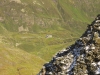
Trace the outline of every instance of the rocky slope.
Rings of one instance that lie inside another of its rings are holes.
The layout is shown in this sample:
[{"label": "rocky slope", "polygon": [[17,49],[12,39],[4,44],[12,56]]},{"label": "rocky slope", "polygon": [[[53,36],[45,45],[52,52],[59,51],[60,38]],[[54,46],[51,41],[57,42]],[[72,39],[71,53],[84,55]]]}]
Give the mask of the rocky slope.
[{"label": "rocky slope", "polygon": [[[23,31],[28,32],[39,32],[39,30],[46,30],[48,27],[48,30],[64,28],[65,29],[73,30],[73,28],[83,29],[82,27],[84,27],[83,25],[84,23],[88,23],[91,18],[93,18],[99,11],[99,0],[94,1],[86,0],[88,1],[82,0],[84,1],[76,0],[77,1],[69,0],[51,0],[43,0],[45,1],[39,0],[28,0],[30,1],[24,0],[1,0],[0,3],[0,22],[4,24],[3,26],[8,30],[10,31],[23,32]],[[75,23],[77,23],[77,25],[73,26],[72,25]],[[71,25],[73,27],[70,27]],[[95,14],[92,14],[93,13]],[[81,25],[81,28],[80,26]]]},{"label": "rocky slope", "polygon": [[39,74],[37,75],[100,75],[100,15],[98,15],[93,22],[89,25],[88,25],[87,29],[84,34],[80,37],[80,39],[75,42],[76,43],[67,48],[57,53],[52,59],[49,63],[44,64],[44,65]]}]

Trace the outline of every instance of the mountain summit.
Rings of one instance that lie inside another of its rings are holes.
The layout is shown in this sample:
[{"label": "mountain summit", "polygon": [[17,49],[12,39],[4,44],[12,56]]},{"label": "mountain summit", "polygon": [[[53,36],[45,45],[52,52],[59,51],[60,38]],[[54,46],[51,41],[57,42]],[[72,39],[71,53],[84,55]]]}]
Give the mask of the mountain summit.
[{"label": "mountain summit", "polygon": [[76,43],[67,48],[63,50],[62,50],[55,55],[49,63],[44,64],[43,68],[41,70],[38,75],[100,75],[100,13],[91,24],[87,26],[87,30],[85,32],[80,38],[80,39],[75,42]]}]

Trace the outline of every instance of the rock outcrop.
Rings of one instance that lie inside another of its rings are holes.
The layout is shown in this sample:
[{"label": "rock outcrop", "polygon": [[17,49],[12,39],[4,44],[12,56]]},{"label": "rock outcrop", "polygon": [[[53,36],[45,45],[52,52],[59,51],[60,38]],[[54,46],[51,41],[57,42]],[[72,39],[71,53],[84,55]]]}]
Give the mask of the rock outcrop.
[{"label": "rock outcrop", "polygon": [[52,59],[49,63],[44,64],[43,68],[41,70],[38,75],[100,75],[100,15],[97,15],[97,16],[93,22],[89,25],[87,26],[87,30],[85,32],[80,38],[80,39],[75,42],[76,43],[67,48],[57,53]]}]

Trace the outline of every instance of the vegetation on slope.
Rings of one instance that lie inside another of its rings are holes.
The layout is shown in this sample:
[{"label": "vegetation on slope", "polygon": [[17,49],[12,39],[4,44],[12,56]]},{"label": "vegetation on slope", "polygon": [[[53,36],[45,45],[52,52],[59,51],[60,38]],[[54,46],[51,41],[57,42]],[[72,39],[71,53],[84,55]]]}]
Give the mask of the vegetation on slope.
[{"label": "vegetation on slope", "polygon": [[[86,0],[88,1],[82,0],[84,1],[76,0],[77,1],[71,0],[30,0],[1,0],[0,3],[0,34],[1,38],[0,39],[2,43],[10,47],[5,48],[9,51],[7,48],[13,47],[15,49],[12,51],[16,51],[17,48],[20,53],[20,49],[26,51],[24,52],[30,53],[36,57],[38,56],[44,60],[49,61],[56,52],[68,46],[74,42],[81,34],[85,30],[88,23],[91,22],[92,19],[94,19],[95,15],[99,13],[99,0]],[[47,35],[52,36],[50,39]],[[37,62],[32,62],[34,64],[39,61],[35,61]],[[39,68],[36,70],[39,70],[40,67],[36,67]],[[38,57],[37,60],[40,60]],[[40,64],[39,62],[37,65]],[[16,55],[13,56],[16,57]],[[20,60],[19,57],[18,60]],[[31,69],[33,67],[32,65]],[[8,71],[11,72],[11,71],[12,70]],[[19,54],[20,55],[22,52]],[[26,61],[28,60],[23,60]],[[34,73],[35,75],[35,70]],[[29,60],[31,61],[31,59]],[[27,62],[26,64],[28,64]],[[31,66],[30,64],[29,66]],[[2,46],[1,47],[2,49]],[[5,58],[4,59],[5,61]],[[13,70],[13,67],[12,68]]]},{"label": "vegetation on slope", "polygon": [[4,43],[0,43],[1,44],[3,45],[0,45],[0,67],[1,65],[0,70],[0,74],[3,75],[36,75],[38,72],[40,67],[41,68],[42,67],[41,64],[42,66],[45,61],[42,59],[34,55],[28,53],[22,50],[20,50],[16,48],[12,48],[5,45],[2,44]]}]

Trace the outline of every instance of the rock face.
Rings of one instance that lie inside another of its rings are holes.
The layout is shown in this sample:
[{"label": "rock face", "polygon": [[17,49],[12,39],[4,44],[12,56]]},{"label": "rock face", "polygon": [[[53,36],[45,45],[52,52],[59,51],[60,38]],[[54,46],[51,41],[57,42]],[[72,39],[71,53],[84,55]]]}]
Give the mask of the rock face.
[{"label": "rock face", "polygon": [[84,34],[80,37],[80,39],[75,42],[76,43],[67,48],[57,53],[52,59],[49,63],[44,64],[43,68],[41,70],[38,75],[100,75],[100,15],[97,15],[97,16],[93,22],[89,25],[88,25],[87,29]]}]

